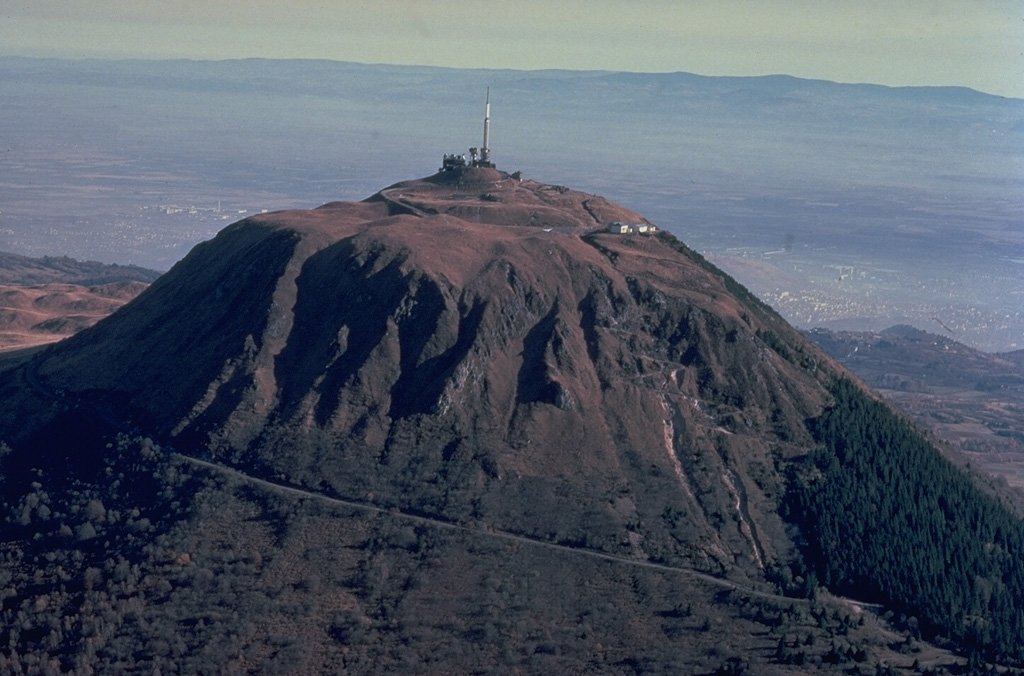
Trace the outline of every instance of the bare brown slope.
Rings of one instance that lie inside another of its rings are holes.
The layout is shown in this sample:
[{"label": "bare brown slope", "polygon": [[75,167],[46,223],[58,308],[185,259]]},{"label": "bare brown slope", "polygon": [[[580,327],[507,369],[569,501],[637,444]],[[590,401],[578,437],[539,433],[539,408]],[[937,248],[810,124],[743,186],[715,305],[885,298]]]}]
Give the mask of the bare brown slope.
[{"label": "bare brown slope", "polygon": [[45,284],[29,286],[0,285],[0,351],[47,344],[60,340],[96,323],[132,299],[144,290],[148,284],[136,281],[125,281],[108,284],[87,286],[72,284]]},{"label": "bare brown slope", "polygon": [[[594,549],[755,579],[775,559],[789,559],[790,542],[775,510],[781,483],[772,455],[802,453],[810,444],[803,421],[821,410],[826,394],[818,381],[829,361],[773,314],[671,237],[623,237],[584,229],[585,223],[639,218],[592,196],[523,182],[488,188],[510,196],[500,212],[488,211],[495,200],[414,181],[361,204],[334,203],[315,210],[268,214],[237,223],[197,249],[132,304],[98,326],[53,349],[33,369],[44,386],[74,393],[100,392],[128,398],[132,415],[174,444],[293,483],[454,520],[482,519],[497,528],[558,542],[583,543]],[[486,225],[456,217],[474,209],[508,225],[526,222],[553,198],[565,230]]]}]

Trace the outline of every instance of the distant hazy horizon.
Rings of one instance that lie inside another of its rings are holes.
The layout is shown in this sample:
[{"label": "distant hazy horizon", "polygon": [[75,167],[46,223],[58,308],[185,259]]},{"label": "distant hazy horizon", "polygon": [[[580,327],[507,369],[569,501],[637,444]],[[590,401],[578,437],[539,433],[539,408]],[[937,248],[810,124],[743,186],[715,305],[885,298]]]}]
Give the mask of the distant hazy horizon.
[{"label": "distant hazy horizon", "polygon": [[180,58],[211,60],[254,57],[323,59],[364,63],[529,70],[548,69],[697,73],[707,75],[752,75],[785,74],[803,78],[900,86],[963,86],[992,94],[1024,98],[1024,4],[1018,0],[980,0],[967,4],[945,0],[839,3],[822,0],[771,0],[752,4],[741,0],[625,3],[620,0],[570,0],[557,4],[531,0],[513,4],[458,0],[443,3],[385,0],[376,3],[255,0],[245,3],[160,3],[150,0],[127,3],[111,0],[71,4],[55,0],[28,3],[0,0],[0,51],[1,55],[70,58]]},{"label": "distant hazy horizon", "polygon": [[246,214],[365,198],[387,185],[436,172],[442,154],[479,144],[484,88],[491,86],[493,158],[502,169],[607,197],[655,221],[719,264],[800,327],[907,323],[934,330],[936,317],[962,341],[994,351],[1020,349],[1024,332],[1022,168],[1024,101],[952,89],[892,89],[786,78],[702,78],[694,75],[500,71],[367,66],[329,61],[72,61],[0,58],[0,112],[7,146],[0,172],[0,250],[27,255],[59,255],[167,269],[192,247]]}]

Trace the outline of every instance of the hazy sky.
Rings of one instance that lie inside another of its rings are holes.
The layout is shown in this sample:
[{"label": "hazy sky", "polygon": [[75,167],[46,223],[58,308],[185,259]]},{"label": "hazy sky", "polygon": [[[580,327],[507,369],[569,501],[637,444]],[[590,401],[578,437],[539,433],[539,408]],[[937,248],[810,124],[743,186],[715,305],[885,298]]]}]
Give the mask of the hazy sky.
[{"label": "hazy sky", "polygon": [[587,0],[367,0],[0,0],[0,53],[8,55],[219,59],[240,57],[321,58],[363,62],[524,69],[550,68],[693,72],[712,75],[785,73],[802,77],[896,85],[964,85],[992,93],[1024,97],[1024,0]]}]

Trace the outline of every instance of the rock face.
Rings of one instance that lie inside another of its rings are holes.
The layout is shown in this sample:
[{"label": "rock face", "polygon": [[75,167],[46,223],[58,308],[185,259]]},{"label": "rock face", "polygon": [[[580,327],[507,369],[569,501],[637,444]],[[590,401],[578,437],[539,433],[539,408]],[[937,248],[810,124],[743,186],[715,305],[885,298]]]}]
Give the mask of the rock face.
[{"label": "rock face", "polygon": [[132,303],[102,323],[51,349],[33,368],[45,387],[100,401],[122,401],[123,413],[169,446],[317,490],[459,522],[474,519],[500,529],[631,557],[684,565],[753,582],[774,562],[791,558],[792,545],[776,509],[783,483],[776,460],[806,452],[811,443],[804,420],[820,413],[828,397],[823,383],[840,368],[744,290],[668,234],[623,236],[605,232],[610,221],[644,223],[643,218],[596,196],[509,177],[491,169],[397,184],[360,203],[331,203],[314,210],[264,214],[235,224],[195,250]]}]

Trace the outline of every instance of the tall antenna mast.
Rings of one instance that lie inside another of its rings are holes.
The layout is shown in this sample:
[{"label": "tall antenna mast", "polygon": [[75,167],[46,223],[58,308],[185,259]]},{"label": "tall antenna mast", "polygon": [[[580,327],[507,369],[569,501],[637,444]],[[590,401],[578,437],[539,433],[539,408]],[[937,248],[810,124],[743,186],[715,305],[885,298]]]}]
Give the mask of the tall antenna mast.
[{"label": "tall antenna mast", "polygon": [[490,112],[489,95],[489,88],[488,86],[486,96],[484,125],[483,144],[481,151],[481,159],[484,163],[489,162],[489,129],[490,121],[489,116]]},{"label": "tall antenna mast", "polygon": [[467,166],[465,155],[451,155],[445,154],[440,172],[456,171],[463,167],[469,166],[477,168],[496,168],[490,160],[489,134],[490,118],[489,86],[488,86],[485,101],[484,131],[482,148],[473,147],[469,149],[471,160]]}]

